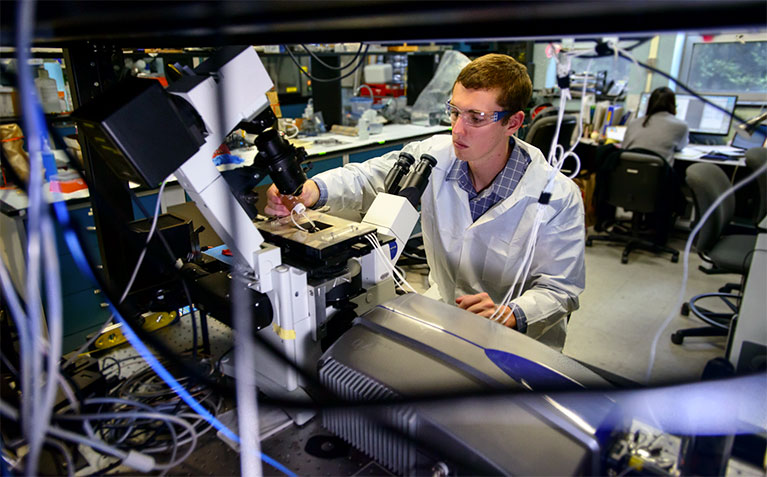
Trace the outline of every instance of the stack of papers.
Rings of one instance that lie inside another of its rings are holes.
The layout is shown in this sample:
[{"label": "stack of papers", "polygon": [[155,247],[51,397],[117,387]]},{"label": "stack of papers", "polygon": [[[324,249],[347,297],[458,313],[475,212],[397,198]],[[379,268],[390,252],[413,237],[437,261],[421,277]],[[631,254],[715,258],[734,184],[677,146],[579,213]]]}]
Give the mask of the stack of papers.
[{"label": "stack of papers", "polygon": [[705,158],[725,160],[735,160],[744,156],[744,151],[741,149],[725,145],[706,145],[694,144],[686,147],[680,152],[676,154],[676,158],[687,159],[694,159]]}]

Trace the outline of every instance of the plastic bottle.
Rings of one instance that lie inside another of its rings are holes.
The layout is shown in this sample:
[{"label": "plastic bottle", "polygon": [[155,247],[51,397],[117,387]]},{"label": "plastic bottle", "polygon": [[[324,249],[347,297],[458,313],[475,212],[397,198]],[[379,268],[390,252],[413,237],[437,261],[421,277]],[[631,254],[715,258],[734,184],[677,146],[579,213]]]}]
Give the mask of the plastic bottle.
[{"label": "plastic bottle", "polygon": [[307,120],[313,121],[314,117],[313,99],[309,99],[306,107],[303,114],[303,118]]},{"label": "plastic bottle", "polygon": [[368,131],[369,124],[367,118],[363,118],[359,120],[357,127],[359,139],[363,140],[367,140],[369,137],[369,129]]},{"label": "plastic bottle", "polygon": [[38,71],[38,78],[35,79],[35,84],[44,113],[61,113],[61,104],[59,99],[57,85],[55,80],[49,77],[48,71],[41,67]]}]

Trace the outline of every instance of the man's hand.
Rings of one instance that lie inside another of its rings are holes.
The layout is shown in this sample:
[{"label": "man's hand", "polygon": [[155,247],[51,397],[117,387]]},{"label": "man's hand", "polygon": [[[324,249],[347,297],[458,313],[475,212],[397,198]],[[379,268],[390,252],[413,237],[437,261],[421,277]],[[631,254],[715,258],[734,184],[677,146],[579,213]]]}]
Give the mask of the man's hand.
[{"label": "man's hand", "polygon": [[[267,203],[265,207],[265,214],[273,216],[285,216],[289,215],[291,211],[284,205],[281,199],[282,195],[273,183],[267,190]],[[301,194],[298,198],[308,209],[316,204],[319,199],[319,188],[313,180],[307,180],[303,185]]]},{"label": "man's hand", "polygon": [[[459,308],[463,309],[487,318],[490,318],[496,310],[497,307],[488,294],[483,292],[475,295],[466,295],[456,298],[456,303]],[[498,321],[508,327],[512,328],[516,328],[516,319],[509,307],[504,307],[504,309],[499,313],[500,317]]]}]

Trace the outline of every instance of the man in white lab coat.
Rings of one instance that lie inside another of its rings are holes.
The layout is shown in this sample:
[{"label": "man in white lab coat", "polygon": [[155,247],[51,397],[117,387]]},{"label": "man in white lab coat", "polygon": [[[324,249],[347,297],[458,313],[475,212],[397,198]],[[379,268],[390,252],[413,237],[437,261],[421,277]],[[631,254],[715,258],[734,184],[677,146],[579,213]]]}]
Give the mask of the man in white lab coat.
[{"label": "man in white lab coat", "polygon": [[[533,231],[540,197],[553,170],[538,149],[512,136],[523,124],[523,110],[531,96],[532,86],[525,67],[506,55],[491,54],[476,59],[464,68],[456,80],[447,109],[452,121],[452,135],[437,135],[424,141],[409,144],[403,148],[417,159],[426,152],[438,160],[421,201],[421,215],[424,243],[430,271],[427,295],[489,318],[502,301],[522,264],[528,238]],[[560,350],[564,344],[567,314],[578,308],[578,296],[585,286],[584,245],[584,211],[579,188],[561,173],[555,173],[550,197],[544,206],[527,280],[520,285],[523,293],[497,314],[503,324]],[[331,211],[344,209],[367,210],[399,154],[392,152],[381,157],[319,174],[305,184],[300,200],[307,206],[329,205]],[[286,216],[289,212],[281,203],[275,187],[268,190],[267,213]]]}]

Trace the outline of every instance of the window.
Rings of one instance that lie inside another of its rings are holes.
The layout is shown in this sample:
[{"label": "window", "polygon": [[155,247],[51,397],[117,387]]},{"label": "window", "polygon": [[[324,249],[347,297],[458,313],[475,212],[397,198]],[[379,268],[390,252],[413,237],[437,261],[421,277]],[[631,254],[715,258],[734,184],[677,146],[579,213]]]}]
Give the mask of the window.
[{"label": "window", "polygon": [[701,36],[689,36],[686,40],[682,66],[679,79],[697,92],[702,93],[737,94],[739,104],[755,104],[767,102],[767,34],[754,34],[720,35],[713,38],[705,38]]}]

